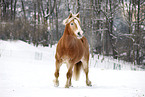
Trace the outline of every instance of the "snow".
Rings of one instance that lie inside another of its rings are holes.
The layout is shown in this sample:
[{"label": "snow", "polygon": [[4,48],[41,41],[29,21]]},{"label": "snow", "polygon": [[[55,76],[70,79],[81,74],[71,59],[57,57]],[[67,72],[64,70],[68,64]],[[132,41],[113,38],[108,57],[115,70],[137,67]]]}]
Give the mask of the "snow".
[{"label": "snow", "polygon": [[[59,79],[60,83],[59,87],[54,87],[53,83],[55,67],[55,57],[54,59],[55,53],[56,45],[51,48],[49,47],[44,47],[40,46],[36,47],[31,44],[28,44],[24,42],[20,41],[4,41],[0,40],[0,97],[55,97],[59,97],[57,96],[64,97],[144,97],[145,95],[145,71],[142,70],[134,66],[135,67],[137,71],[131,71],[132,65],[133,64],[117,60],[113,60],[112,58],[104,57],[103,63],[101,60],[102,60],[102,56],[95,56],[94,58],[90,58],[90,69],[89,75],[90,79],[92,82],[92,87],[89,87],[85,85],[85,75],[82,71],[79,81],[76,81],[72,80],[72,84],[73,86],[68,89],[64,88],[66,80],[66,74],[67,70],[66,65],[62,65],[61,69],[60,70],[60,75]],[[115,64],[120,64],[121,66],[121,70],[113,70],[113,66],[115,62]]]}]

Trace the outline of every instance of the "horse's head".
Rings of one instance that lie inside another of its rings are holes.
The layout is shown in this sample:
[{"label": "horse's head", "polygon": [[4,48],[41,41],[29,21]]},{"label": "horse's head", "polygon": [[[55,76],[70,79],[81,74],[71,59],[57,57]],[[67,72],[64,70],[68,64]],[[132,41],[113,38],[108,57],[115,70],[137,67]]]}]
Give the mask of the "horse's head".
[{"label": "horse's head", "polygon": [[71,13],[68,18],[63,21],[63,24],[68,26],[78,39],[82,38],[83,36],[83,32],[80,26],[80,24],[79,13],[75,14],[73,14]]}]

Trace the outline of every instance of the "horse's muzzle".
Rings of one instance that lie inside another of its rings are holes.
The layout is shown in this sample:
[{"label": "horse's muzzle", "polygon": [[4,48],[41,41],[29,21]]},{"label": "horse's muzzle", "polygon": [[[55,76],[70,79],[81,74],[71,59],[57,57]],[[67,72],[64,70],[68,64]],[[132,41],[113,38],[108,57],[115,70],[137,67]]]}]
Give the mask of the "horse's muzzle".
[{"label": "horse's muzzle", "polygon": [[79,39],[83,37],[83,32],[82,35],[79,31],[77,34],[77,38]]}]

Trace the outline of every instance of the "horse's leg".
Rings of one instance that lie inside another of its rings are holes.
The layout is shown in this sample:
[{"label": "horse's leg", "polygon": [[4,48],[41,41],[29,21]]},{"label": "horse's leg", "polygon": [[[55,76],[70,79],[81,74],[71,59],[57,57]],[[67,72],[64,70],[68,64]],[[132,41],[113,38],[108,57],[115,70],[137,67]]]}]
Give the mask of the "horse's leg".
[{"label": "horse's leg", "polygon": [[56,65],[56,69],[54,75],[55,75],[55,79],[53,80],[54,84],[54,86],[57,86],[55,87],[59,86],[59,79],[58,81],[60,67],[61,65],[60,61],[56,60],[56,64],[54,65]]},{"label": "horse's leg", "polygon": [[69,86],[72,86],[71,79],[73,78],[71,77],[69,82]]},{"label": "horse's leg", "polygon": [[85,61],[81,63],[83,63],[83,68],[86,75],[86,85],[89,86],[93,86],[91,85],[91,81],[90,81],[88,76],[89,70],[88,63],[89,62]]},{"label": "horse's leg", "polygon": [[68,71],[66,75],[67,76],[67,80],[66,83],[65,88],[69,88],[71,85],[72,72],[73,64],[68,64],[69,66],[68,67]]}]

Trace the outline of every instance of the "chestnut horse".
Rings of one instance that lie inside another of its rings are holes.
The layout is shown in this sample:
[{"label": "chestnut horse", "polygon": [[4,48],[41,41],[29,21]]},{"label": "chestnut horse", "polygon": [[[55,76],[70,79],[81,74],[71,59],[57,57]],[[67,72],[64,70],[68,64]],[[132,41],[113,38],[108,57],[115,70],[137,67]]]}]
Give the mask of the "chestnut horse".
[{"label": "chestnut horse", "polygon": [[78,80],[81,68],[83,68],[84,71],[86,75],[86,84],[87,86],[91,86],[91,82],[88,77],[89,68],[88,64],[89,60],[89,47],[87,39],[83,36],[83,32],[80,26],[80,24],[79,13],[75,15],[71,13],[68,18],[63,21],[64,25],[65,25],[65,29],[63,35],[59,41],[57,45],[55,58],[56,60],[56,69],[54,74],[55,76],[54,84],[55,86],[59,86],[59,79],[58,81],[60,66],[64,63],[68,64],[67,65],[68,71],[66,75],[67,79],[66,83],[65,88],[69,88],[71,86],[71,82],[72,74],[73,72],[73,78],[74,76],[75,80]]}]

